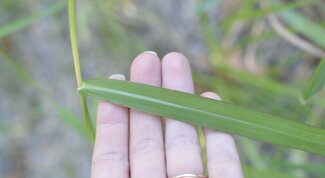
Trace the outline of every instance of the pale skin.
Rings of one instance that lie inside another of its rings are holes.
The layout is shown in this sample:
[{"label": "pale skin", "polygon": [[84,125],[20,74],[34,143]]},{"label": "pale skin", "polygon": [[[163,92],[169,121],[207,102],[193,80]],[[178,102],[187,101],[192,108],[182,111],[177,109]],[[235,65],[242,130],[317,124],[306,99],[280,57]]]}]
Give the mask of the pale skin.
[{"label": "pale skin", "polygon": [[[164,126],[161,117],[101,101],[98,106],[96,138],[92,161],[91,178],[170,178],[182,174],[204,174],[201,150],[195,126],[167,118]],[[132,63],[130,71],[130,81],[181,91],[189,93],[194,93],[194,89],[189,62],[185,56],[179,53],[173,52],[164,56],[162,60],[153,52],[148,51],[137,56]],[[208,168],[209,178],[243,178],[240,161],[233,137],[231,135],[204,128],[204,132],[206,140],[207,168]],[[201,96],[217,100],[221,100],[219,96],[212,92],[205,92]],[[124,75],[113,75],[109,78],[119,80],[125,80]]]}]

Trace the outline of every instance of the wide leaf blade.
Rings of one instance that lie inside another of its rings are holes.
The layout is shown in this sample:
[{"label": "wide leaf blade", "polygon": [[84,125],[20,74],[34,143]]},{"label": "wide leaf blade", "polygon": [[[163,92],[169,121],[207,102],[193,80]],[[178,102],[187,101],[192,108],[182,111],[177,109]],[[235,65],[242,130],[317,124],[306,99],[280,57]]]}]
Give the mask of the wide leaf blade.
[{"label": "wide leaf blade", "polygon": [[124,81],[101,79],[96,79],[92,80],[84,81],[83,85],[79,88],[79,92],[83,94],[93,96],[99,99],[109,101],[124,106],[170,118],[196,125],[247,137],[266,142],[303,150],[325,156],[325,130],[304,124],[265,113],[252,110],[246,108],[223,102],[205,98],[177,91]]}]

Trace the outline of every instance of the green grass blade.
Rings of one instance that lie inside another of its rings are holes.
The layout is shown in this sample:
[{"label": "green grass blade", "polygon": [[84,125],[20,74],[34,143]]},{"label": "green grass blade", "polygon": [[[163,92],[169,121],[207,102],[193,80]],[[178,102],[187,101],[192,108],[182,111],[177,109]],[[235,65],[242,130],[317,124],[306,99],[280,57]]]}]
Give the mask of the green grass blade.
[{"label": "green grass blade", "polygon": [[279,14],[282,19],[286,22],[293,31],[301,34],[305,36],[310,39],[313,43],[317,44],[320,48],[325,48],[325,28],[302,15],[301,14],[294,11],[284,11]]},{"label": "green grass blade", "polygon": [[142,111],[156,114],[162,116],[175,119],[196,125],[243,136],[270,143],[277,144],[287,147],[303,150],[325,156],[325,130],[297,122],[260,112],[248,109],[227,103],[213,100],[181,92],[129,82],[113,80],[97,79],[85,81],[79,89],[80,94],[93,96],[99,99],[105,100]]},{"label": "green grass blade", "polygon": [[6,133],[10,132],[10,131],[11,127],[10,129],[11,125],[6,124],[2,123],[0,123],[0,134],[3,135],[8,134]]},{"label": "green grass blade", "polygon": [[263,156],[263,154],[259,149],[259,145],[254,141],[250,139],[243,137],[237,137],[237,142],[239,146],[240,150],[241,148],[245,160],[245,156],[249,161],[251,166],[255,168],[264,169],[268,166],[267,165],[266,161]]},{"label": "green grass blade", "polygon": [[64,9],[65,6],[64,3],[60,2],[50,6],[50,7],[43,9],[42,10],[31,15],[8,23],[0,27],[0,39],[13,33],[25,27],[42,18],[47,16],[52,15],[59,12]]},{"label": "green grass blade", "polygon": [[250,178],[298,178],[294,176],[287,173],[280,172],[275,170],[272,170],[258,169],[246,166],[245,167],[244,165],[243,170],[245,177]]},{"label": "green grass blade", "polygon": [[314,177],[322,177],[322,175],[325,175],[324,163],[320,162],[321,163],[314,163],[310,162],[294,164],[295,163],[290,163],[285,161],[282,161],[277,163],[277,165],[283,169],[287,170],[288,171],[293,171],[299,169],[300,169],[310,174],[317,175],[319,175]]},{"label": "green grass blade", "polygon": [[[56,107],[57,113],[59,117],[60,118],[69,126],[72,128],[78,133],[83,136],[88,136],[87,133],[86,127],[85,126],[78,117],[74,113],[67,109],[61,106],[57,105]],[[88,137],[88,140],[91,141],[91,139],[92,138]]]},{"label": "green grass blade", "polygon": [[222,26],[227,28],[227,29],[235,22],[239,20],[253,20],[267,15],[271,13],[276,13],[301,7],[305,6],[308,4],[315,3],[320,0],[304,0],[289,2],[284,3],[286,4],[275,4],[271,6],[267,7],[264,7],[256,8],[256,4],[263,4],[263,1],[257,0],[251,0],[249,1],[242,1],[242,3],[240,7],[237,12],[233,15],[229,16],[222,21]]},{"label": "green grass blade", "polygon": [[[30,73],[17,62],[4,52],[0,49],[0,61],[3,60],[3,61],[8,63],[9,65],[17,75],[28,82],[29,86],[33,87],[40,95],[54,107],[57,115],[59,119],[60,119],[64,122],[70,127],[78,133],[83,136],[87,135],[86,127],[84,125],[78,117],[78,116],[71,111],[67,108],[59,104],[38,81],[36,81]],[[0,127],[0,131],[1,133],[1,129]],[[90,137],[89,140],[91,141]]]},{"label": "green grass blade", "polygon": [[307,102],[309,99],[323,88],[325,84],[325,58],[323,58],[320,62],[319,64],[310,78],[308,82],[306,87],[303,92],[303,98],[304,102]]}]

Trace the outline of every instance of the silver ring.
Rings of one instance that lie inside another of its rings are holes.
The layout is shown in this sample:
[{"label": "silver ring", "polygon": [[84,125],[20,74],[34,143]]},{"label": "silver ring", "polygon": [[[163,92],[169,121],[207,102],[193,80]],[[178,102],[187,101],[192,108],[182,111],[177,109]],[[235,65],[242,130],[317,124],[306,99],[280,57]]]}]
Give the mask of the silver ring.
[{"label": "silver ring", "polygon": [[209,177],[199,174],[183,174],[179,175],[172,178],[207,178]]}]

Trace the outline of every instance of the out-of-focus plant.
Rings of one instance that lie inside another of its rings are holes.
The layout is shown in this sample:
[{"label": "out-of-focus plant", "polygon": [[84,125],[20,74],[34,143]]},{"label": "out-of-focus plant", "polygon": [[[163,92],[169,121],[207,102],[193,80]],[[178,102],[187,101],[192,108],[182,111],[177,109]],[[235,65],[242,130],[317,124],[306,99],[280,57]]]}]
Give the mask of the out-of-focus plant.
[{"label": "out-of-focus plant", "polygon": [[[309,152],[324,155],[325,145],[321,145],[325,139],[325,130],[307,125],[294,120],[285,119],[280,117],[267,114],[227,103],[219,102],[213,102],[210,100],[179,92],[122,81],[103,80],[88,80],[81,83],[80,77],[78,87],[81,94],[93,96],[99,99],[105,100],[132,108],[166,117],[170,117],[176,119],[196,125],[219,130],[256,139],[262,141],[278,144],[283,146],[305,150]],[[208,23],[208,17],[203,14],[200,19],[204,28],[204,32],[208,40],[207,45],[214,59],[218,61],[215,66],[227,75],[236,75],[245,80],[240,82],[259,87],[261,86],[272,93],[281,93],[281,95],[288,95],[297,101],[299,96],[299,91],[292,87],[287,87],[271,79],[267,80],[240,70],[231,68],[227,62],[222,62],[226,55],[222,55],[223,47],[210,40],[214,39],[213,32]],[[291,4],[277,8],[267,10],[263,9],[258,13],[249,12],[248,18],[265,15],[285,9],[289,9],[302,4]],[[252,0],[247,6],[255,5]],[[74,48],[74,55],[77,56],[77,50]],[[276,103],[270,104],[277,108]],[[270,173],[273,177],[277,174]],[[245,172],[249,175],[249,169]],[[76,41],[75,36],[71,38]],[[248,11],[243,11],[244,15]],[[261,82],[256,85],[256,81]],[[267,96],[269,94],[265,93],[263,95]],[[72,12],[70,10],[70,18]]]},{"label": "out-of-focus plant", "polygon": [[[207,50],[206,56],[210,63],[208,73],[194,71],[195,83],[201,88],[213,90],[219,93],[225,101],[236,105],[222,103],[210,107],[214,110],[208,110],[200,107],[210,102],[199,99],[201,104],[195,105],[189,105],[188,101],[196,101],[196,97],[164,90],[148,88],[146,86],[102,80],[96,82],[88,81],[82,84],[77,44],[77,37],[75,19],[75,0],[69,0],[71,38],[78,86],[81,92],[127,106],[162,115],[167,115],[191,123],[204,126],[209,123],[216,129],[272,143],[276,143],[293,148],[302,148],[310,152],[297,153],[293,150],[289,150],[284,147],[257,142],[240,136],[236,137],[238,141],[244,164],[244,172],[247,177],[297,177],[291,173],[301,169],[305,173],[302,177],[314,176],[319,177],[325,174],[323,167],[323,158],[309,153],[316,152],[324,155],[324,130],[325,126],[323,109],[325,105],[323,89],[324,83],[324,64],[323,53],[325,49],[323,37],[325,32],[324,25],[307,16],[302,9],[306,7],[321,9],[323,2],[316,0],[290,1],[291,2],[257,0],[241,1],[234,12],[215,22],[209,11],[227,1],[211,0],[197,1],[196,6],[198,10],[197,16]],[[130,51],[132,55],[145,48],[142,40],[127,36],[128,32],[116,16],[115,7],[122,7],[121,2],[115,1],[96,0],[86,2],[91,5],[88,10],[93,11],[98,10],[102,13],[100,18],[107,19],[101,25],[105,27],[101,35],[106,34],[110,40],[106,40],[104,48],[109,48],[115,55],[119,55],[123,50]],[[60,105],[34,80],[26,73],[23,67],[13,62],[4,50],[1,50],[0,57],[10,64],[20,77],[24,78],[53,104],[60,118],[74,129],[93,140],[94,135],[84,94],[80,96],[81,103],[85,118],[87,129],[77,118],[73,113]],[[274,39],[281,39],[296,47],[296,51],[282,57],[280,62],[271,66],[258,64],[257,48]],[[31,15],[8,23],[0,27],[0,40],[46,16],[61,12],[65,5],[60,2]],[[317,67],[310,77],[293,81],[283,77],[303,59],[314,60],[313,64]],[[173,115],[166,113],[164,107],[172,110],[177,114],[181,110],[187,110],[200,115],[209,115],[210,119],[205,122],[200,117],[200,122],[188,115]],[[233,54],[239,54],[241,66],[233,65],[231,58]],[[89,16],[84,14],[81,26],[85,30]],[[244,112],[243,116],[235,112],[228,112],[229,108],[234,108]],[[136,88],[147,89],[145,93],[138,93],[132,89]],[[157,30],[161,28],[159,19],[154,19]],[[181,96],[183,98],[180,103],[170,100]],[[292,160],[303,156],[303,161],[297,163]],[[247,110],[237,106],[242,105],[258,111]],[[276,124],[269,123],[274,117],[278,118]],[[168,32],[174,41],[178,36]],[[265,115],[259,111],[263,111],[277,115]],[[162,92],[164,97],[160,99],[161,95],[155,92]],[[316,127],[307,126],[301,122],[307,123]],[[0,131],[5,130],[5,126],[0,126]],[[292,127],[285,130],[285,124]],[[152,107],[159,104],[163,108]],[[249,113],[260,117],[250,117]],[[290,121],[282,118],[288,118],[296,121]],[[315,144],[319,148],[314,147],[311,143]],[[269,151],[265,151],[266,144]],[[149,19],[143,18],[141,22]],[[253,136],[254,131],[258,132]],[[230,121],[233,126],[229,126]]]}]

